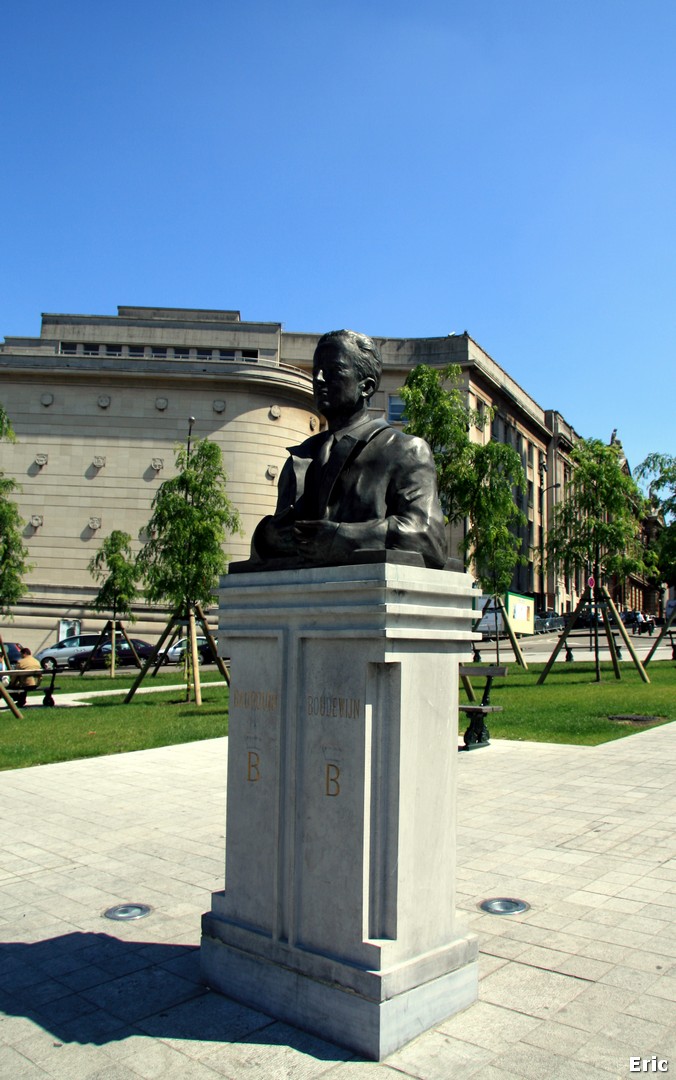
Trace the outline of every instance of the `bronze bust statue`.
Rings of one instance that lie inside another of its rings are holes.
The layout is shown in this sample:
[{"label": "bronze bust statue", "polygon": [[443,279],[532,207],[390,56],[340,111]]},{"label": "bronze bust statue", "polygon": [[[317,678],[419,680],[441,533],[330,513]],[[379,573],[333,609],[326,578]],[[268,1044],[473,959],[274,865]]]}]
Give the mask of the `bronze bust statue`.
[{"label": "bronze bust statue", "polygon": [[325,334],[318,342],[313,361],[313,382],[316,405],[327,421],[329,428],[288,449],[290,455],[279,478],[277,511],[261,521],[254,532],[250,562],[232,565],[231,570],[244,570],[343,565],[373,560],[380,553],[412,553],[410,558],[401,559],[442,569],[447,557],[443,515],[438,501],[434,461],[430,448],[423,440],[403,433],[382,420],[369,417],[367,404],[380,383],[383,361],[373,339],[353,331],[341,330]]}]

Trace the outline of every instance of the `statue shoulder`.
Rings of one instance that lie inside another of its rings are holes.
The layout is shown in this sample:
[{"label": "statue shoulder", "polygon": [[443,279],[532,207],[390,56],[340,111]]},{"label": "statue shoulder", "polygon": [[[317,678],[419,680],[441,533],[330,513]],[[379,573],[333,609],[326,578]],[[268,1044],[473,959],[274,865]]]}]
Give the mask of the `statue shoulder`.
[{"label": "statue shoulder", "polygon": [[432,451],[428,443],[422,438],[404,432],[384,422],[383,436],[391,447],[396,449],[402,456],[421,461],[433,461]]}]

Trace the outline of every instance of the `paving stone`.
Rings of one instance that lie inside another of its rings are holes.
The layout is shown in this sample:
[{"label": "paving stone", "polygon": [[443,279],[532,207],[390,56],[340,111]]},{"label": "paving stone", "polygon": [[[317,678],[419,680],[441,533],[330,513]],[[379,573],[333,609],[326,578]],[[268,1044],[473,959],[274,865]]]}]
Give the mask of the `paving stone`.
[{"label": "paving stone", "polygon": [[[342,1051],[207,991],[200,985],[197,958],[200,914],[209,907],[210,890],[222,887],[226,739],[0,774],[0,846],[5,875],[0,882],[0,1001],[8,1013],[0,1022],[0,1076],[13,1080],[65,1075],[62,1063],[72,1063],[68,1080],[135,1080],[139,1077],[186,1080],[331,1076],[330,1080],[461,1075],[494,1080],[541,1075],[558,1080],[628,1075],[628,1062],[615,1060],[635,1040],[634,1053],[676,1053],[674,1020],[676,972],[676,866],[671,838],[676,831],[676,724],[594,748],[496,742],[482,755],[459,755],[458,887],[467,922],[480,935],[480,1002],[379,1064],[356,1060]],[[101,917],[105,905],[152,897],[153,917],[136,924],[108,924]],[[521,895],[533,905],[525,915],[506,920],[483,915],[475,904],[492,895]]]},{"label": "paving stone", "polygon": [[481,999],[506,1008],[517,1008],[521,1012],[534,1017],[545,1018],[549,1017],[584,992],[588,984],[562,974],[514,963],[503,967],[482,981],[480,988]]}]

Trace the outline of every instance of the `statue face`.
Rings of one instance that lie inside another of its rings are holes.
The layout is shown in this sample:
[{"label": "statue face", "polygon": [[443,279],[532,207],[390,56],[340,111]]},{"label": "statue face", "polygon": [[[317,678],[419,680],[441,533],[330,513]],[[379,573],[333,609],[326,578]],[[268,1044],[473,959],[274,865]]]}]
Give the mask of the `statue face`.
[{"label": "statue face", "polygon": [[373,389],[373,379],[360,377],[356,371],[351,353],[338,342],[331,342],[318,349],[315,354],[313,364],[313,385],[315,401],[318,409],[327,419],[348,418],[364,407],[366,401]]}]

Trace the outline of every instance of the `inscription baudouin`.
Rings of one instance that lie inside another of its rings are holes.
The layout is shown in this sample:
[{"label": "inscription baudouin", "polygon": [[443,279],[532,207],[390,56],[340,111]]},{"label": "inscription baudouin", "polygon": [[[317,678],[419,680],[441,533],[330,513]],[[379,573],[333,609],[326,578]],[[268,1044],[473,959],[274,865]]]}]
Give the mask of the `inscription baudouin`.
[{"label": "inscription baudouin", "polygon": [[324,693],[317,695],[307,694],[307,716],[312,717],[333,717],[343,719],[360,719],[362,715],[362,704],[361,699],[336,696]]},{"label": "inscription baudouin", "polygon": [[274,692],[258,690],[240,690],[234,689],[232,695],[232,705],[239,708],[264,711],[276,711],[278,704],[278,694]]}]

